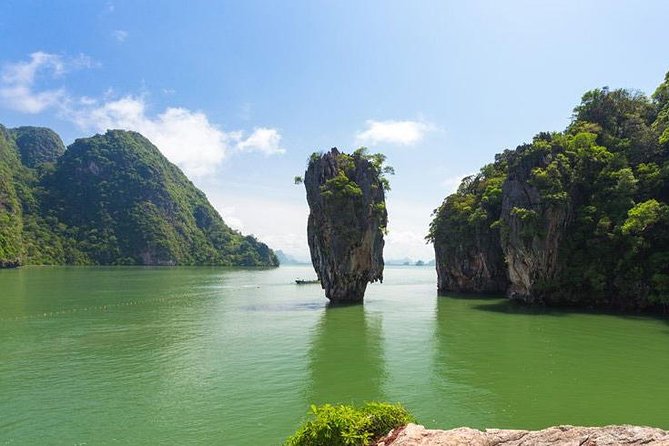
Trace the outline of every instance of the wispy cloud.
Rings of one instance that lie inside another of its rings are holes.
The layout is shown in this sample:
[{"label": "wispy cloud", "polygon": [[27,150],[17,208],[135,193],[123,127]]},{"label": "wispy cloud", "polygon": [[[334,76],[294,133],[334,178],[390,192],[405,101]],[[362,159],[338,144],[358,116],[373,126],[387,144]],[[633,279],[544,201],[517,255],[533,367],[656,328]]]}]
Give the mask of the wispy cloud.
[{"label": "wispy cloud", "polygon": [[372,146],[380,144],[394,144],[406,146],[413,145],[421,141],[428,132],[434,129],[434,126],[426,122],[421,121],[401,120],[388,120],[384,121],[368,120],[366,123],[366,129],[356,134],[356,139],[358,143]]},{"label": "wispy cloud", "polygon": [[121,43],[125,42],[128,36],[128,32],[124,30],[118,29],[120,30],[114,30],[112,33],[113,38],[119,42]]},{"label": "wispy cloud", "polygon": [[265,127],[256,128],[247,137],[243,131],[225,131],[211,121],[204,112],[191,110],[183,107],[167,107],[160,113],[150,114],[146,95],[137,96],[129,95],[120,96],[110,89],[99,98],[84,96],[79,97],[69,94],[65,88],[38,88],[37,78],[41,75],[52,81],[75,69],[95,66],[91,59],[83,55],[72,58],[43,52],[35,52],[26,61],[4,64],[0,78],[0,105],[20,112],[36,114],[50,110],[84,130],[102,132],[108,129],[126,129],[140,132],[155,144],[168,159],[181,167],[189,176],[200,177],[212,174],[230,152],[258,152],[268,155],[283,154],[286,150],[280,147],[281,135],[277,129]]},{"label": "wispy cloud", "polygon": [[286,150],[280,147],[281,136],[275,128],[262,128],[257,128],[245,139],[240,138],[237,147],[240,151],[247,152],[259,152],[268,155],[283,154]]},{"label": "wispy cloud", "polygon": [[168,107],[161,113],[151,117],[147,112],[147,105],[144,97],[125,96],[119,99],[82,107],[68,112],[69,118],[81,128],[86,130],[101,131],[108,129],[126,129],[140,132],[155,144],[167,158],[179,166],[189,175],[197,177],[204,176],[213,172],[226,156],[231,146],[236,140],[236,133],[225,132],[212,123],[204,113],[176,107]]},{"label": "wispy cloud", "polygon": [[30,55],[29,60],[5,64],[2,69],[0,77],[0,100],[5,107],[21,112],[34,114],[39,113],[50,107],[62,104],[68,99],[64,88],[54,88],[37,91],[36,86],[39,77],[57,78],[69,71],[82,68],[89,68],[95,65],[89,57],[82,55],[72,58],[66,58],[60,55],[41,52],[35,52]]}]

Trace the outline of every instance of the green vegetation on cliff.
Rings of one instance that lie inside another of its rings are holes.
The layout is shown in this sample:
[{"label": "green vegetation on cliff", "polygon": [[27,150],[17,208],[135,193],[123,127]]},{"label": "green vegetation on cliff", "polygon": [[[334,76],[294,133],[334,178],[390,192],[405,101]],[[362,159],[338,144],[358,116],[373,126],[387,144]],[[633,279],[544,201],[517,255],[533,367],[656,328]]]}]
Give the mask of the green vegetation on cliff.
[{"label": "green vegetation on cliff", "polygon": [[145,138],[137,133],[117,130],[75,141],[66,152],[59,137],[51,130],[29,127],[7,130],[0,126],[0,265],[13,266],[24,264],[72,264],[215,265],[272,266],[279,264],[276,257],[268,247],[251,236],[244,236],[226,225],[201,192]]},{"label": "green vegetation on cliff", "polygon": [[[465,179],[456,193],[447,197],[435,214],[428,237],[435,245],[441,290],[478,291],[473,282],[486,282],[493,291],[505,292],[511,297],[526,301],[540,301],[548,303],[626,307],[645,307],[669,304],[669,139],[669,79],[669,74],[650,99],[640,93],[624,90],[596,89],[585,94],[580,105],[575,108],[572,122],[564,132],[539,133],[532,142],[497,156],[494,163],[483,168],[478,175]],[[461,264],[476,256],[492,259],[491,269],[505,271],[509,282],[502,282],[482,269],[476,278]],[[473,255],[462,255],[469,250]]]}]

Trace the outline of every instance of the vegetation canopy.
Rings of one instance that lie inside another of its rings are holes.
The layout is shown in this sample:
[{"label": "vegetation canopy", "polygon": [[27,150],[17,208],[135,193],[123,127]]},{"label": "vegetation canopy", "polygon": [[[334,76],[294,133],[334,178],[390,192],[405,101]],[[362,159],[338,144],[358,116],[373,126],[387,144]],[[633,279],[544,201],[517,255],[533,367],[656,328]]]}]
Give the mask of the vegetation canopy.
[{"label": "vegetation canopy", "polygon": [[[497,155],[494,162],[483,167],[478,174],[464,179],[455,193],[447,197],[434,213],[427,240],[443,253],[442,262],[458,262],[459,253],[469,247],[475,251],[498,250],[501,254],[500,239],[507,255],[513,250],[520,256],[530,255],[552,239],[557,243],[557,259],[550,275],[534,282],[532,292],[546,301],[574,304],[610,304],[614,301],[621,306],[669,305],[669,120],[669,73],[650,99],[637,91],[603,88],[585,93],[580,104],[575,108],[571,124],[562,132],[538,133],[531,142]],[[496,240],[497,247],[482,247],[482,233]]]},{"label": "vegetation canopy", "polygon": [[115,130],[102,135],[76,140],[66,151],[59,137],[52,130],[29,127],[8,130],[0,125],[0,266],[15,266],[23,264],[127,265],[143,264],[160,265],[225,265],[266,266],[279,265],[272,250],[252,236],[245,236],[227,226],[202,192],[148,140],[138,133]]}]

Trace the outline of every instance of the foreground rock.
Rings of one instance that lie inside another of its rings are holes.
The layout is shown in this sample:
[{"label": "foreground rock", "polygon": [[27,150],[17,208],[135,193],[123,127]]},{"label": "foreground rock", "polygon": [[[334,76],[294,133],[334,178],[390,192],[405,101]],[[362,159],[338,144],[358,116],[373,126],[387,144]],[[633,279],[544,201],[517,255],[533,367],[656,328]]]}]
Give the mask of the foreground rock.
[{"label": "foreground rock", "polygon": [[357,151],[352,155],[343,154],[334,147],[330,152],[312,155],[304,179],[310,211],[308,219],[308,241],[312,262],[327,298],[334,303],[358,303],[362,301],[368,283],[383,279],[384,264],[383,259],[384,233],[387,223],[387,214],[385,205],[383,172],[381,166],[383,160]]},{"label": "foreground rock", "polygon": [[536,431],[493,429],[482,431],[469,428],[460,428],[449,430],[431,430],[419,425],[411,424],[392,432],[376,444],[379,446],[452,446],[461,445],[484,446],[555,445],[593,446],[618,445],[669,445],[669,432],[656,428],[632,426],[628,425],[599,427],[558,426]]}]

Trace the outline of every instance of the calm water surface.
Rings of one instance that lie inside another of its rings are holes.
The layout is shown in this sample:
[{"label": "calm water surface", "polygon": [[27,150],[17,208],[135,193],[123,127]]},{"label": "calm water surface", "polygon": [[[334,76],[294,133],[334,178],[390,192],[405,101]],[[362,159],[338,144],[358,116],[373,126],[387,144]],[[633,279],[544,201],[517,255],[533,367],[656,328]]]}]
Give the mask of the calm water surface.
[{"label": "calm water surface", "polygon": [[523,310],[498,299],[436,298],[434,269],[387,267],[385,284],[370,285],[364,307],[327,308],[319,285],[295,286],[293,279],[314,277],[310,267],[284,267],[268,270],[205,268],[34,268],[0,271],[0,444],[32,445],[177,444],[265,445],[278,444],[294,430],[312,402],[402,401],[425,425],[445,428],[464,425],[476,427],[538,428],[556,424],[587,424],[633,423],[669,428],[669,323],[660,318]]}]

